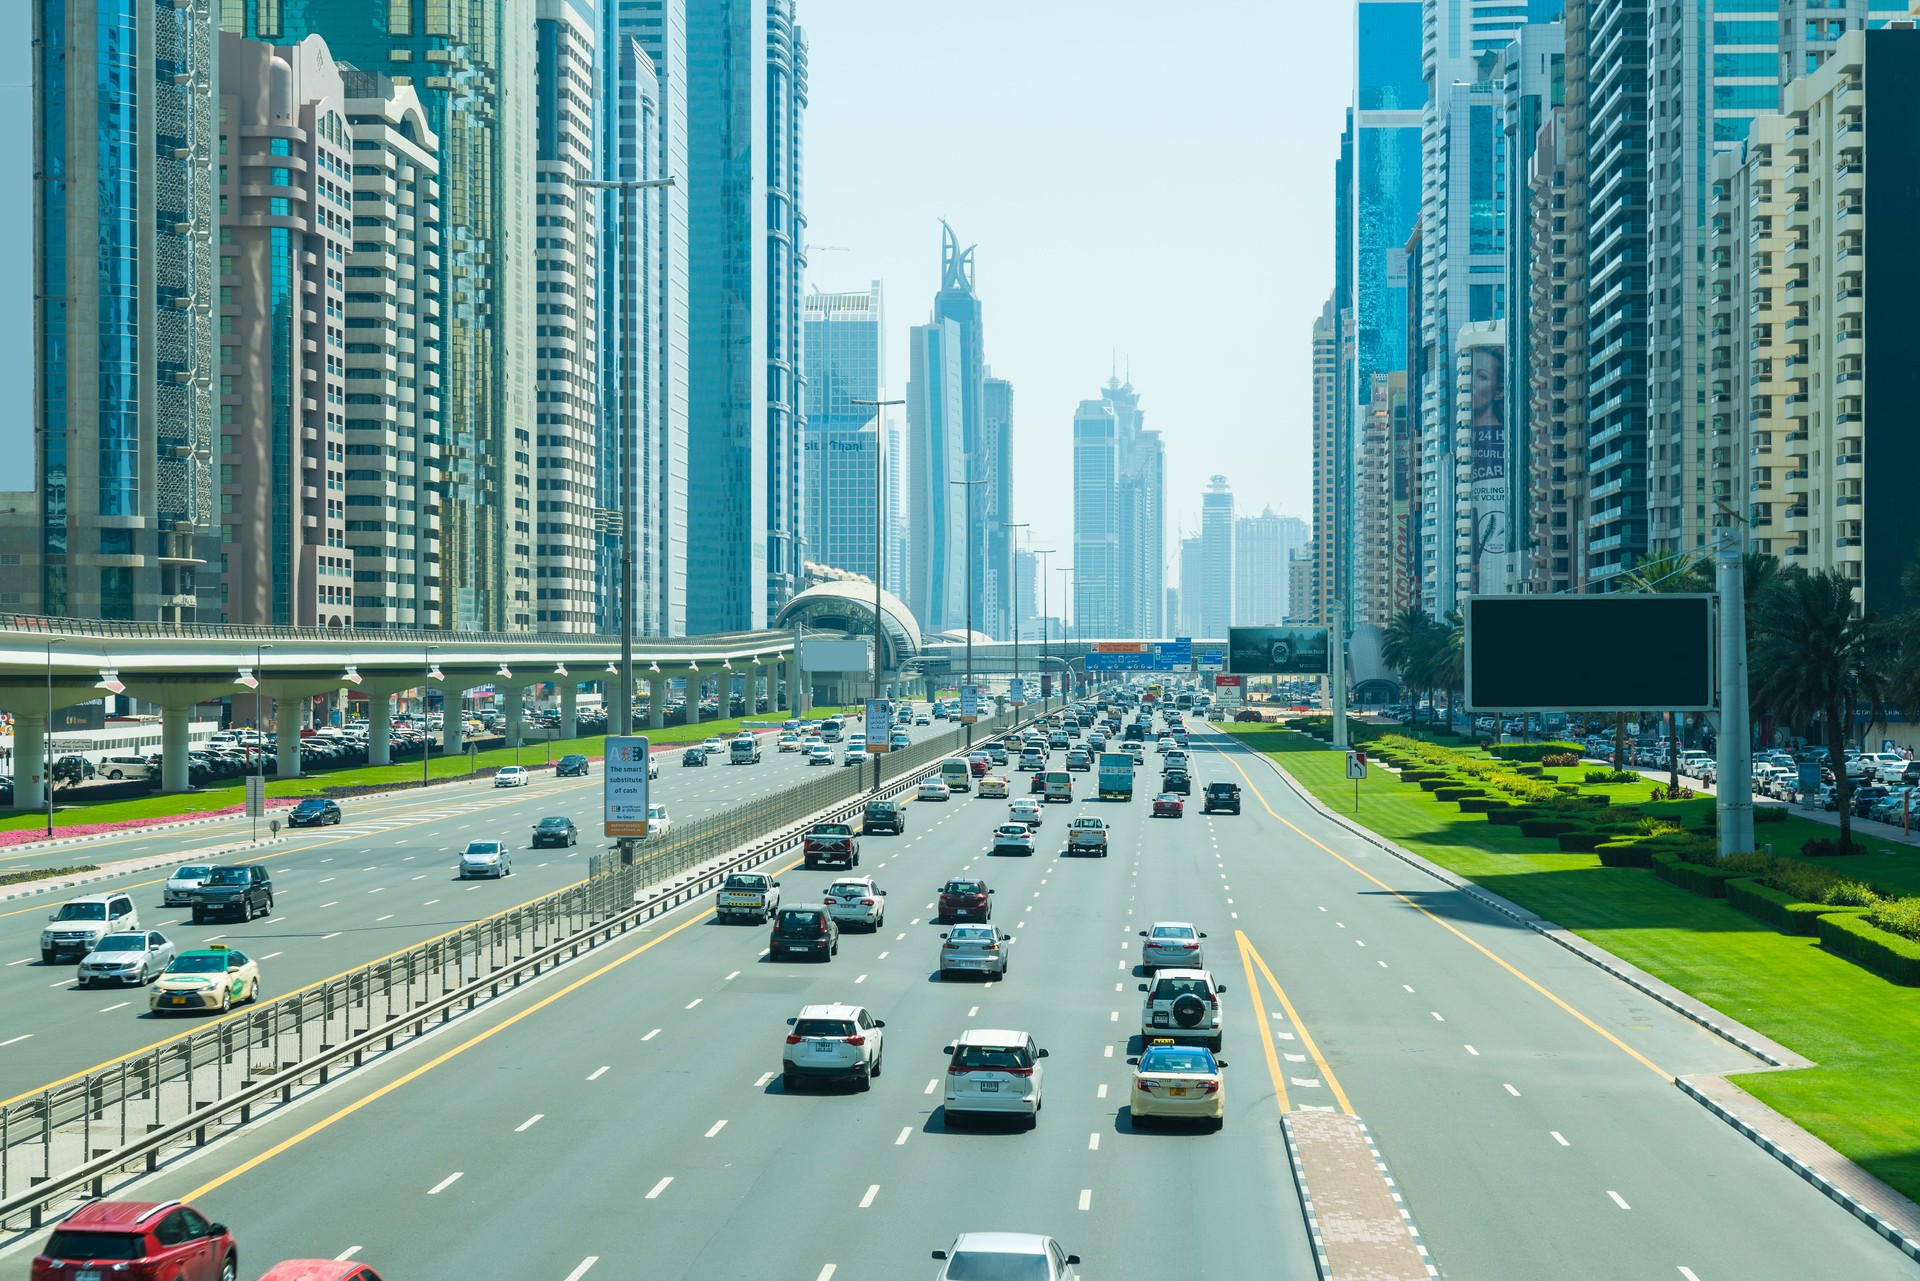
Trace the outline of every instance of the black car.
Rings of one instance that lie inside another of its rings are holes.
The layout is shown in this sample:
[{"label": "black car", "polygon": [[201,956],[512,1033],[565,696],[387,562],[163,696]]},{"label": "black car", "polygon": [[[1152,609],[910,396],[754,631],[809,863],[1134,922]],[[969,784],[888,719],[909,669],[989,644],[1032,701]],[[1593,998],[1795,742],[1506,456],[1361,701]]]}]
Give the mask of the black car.
[{"label": "black car", "polygon": [[704,747],[690,747],[682,753],[682,767],[703,767],[708,764],[707,751]]},{"label": "black car", "polygon": [[1216,782],[1207,784],[1204,794],[1203,814],[1210,814],[1217,811],[1240,814],[1240,790],[1238,784],[1227,782]]},{"label": "black car", "polygon": [[817,956],[826,961],[838,953],[839,926],[824,905],[795,905],[782,907],[775,918],[771,931],[769,945],[769,960],[786,959],[802,956]]},{"label": "black car", "polygon": [[559,846],[571,846],[578,843],[578,829],[570,818],[554,816],[541,819],[533,828],[531,847],[538,848],[550,845]]},{"label": "black car", "polygon": [[894,800],[873,800],[865,803],[862,829],[864,833],[886,832],[903,835],[905,826],[905,806]]},{"label": "black car", "polygon": [[574,753],[563,756],[556,764],[555,777],[584,777],[590,773],[590,763],[587,757],[581,754]]},{"label": "black car", "polygon": [[1191,791],[1191,784],[1190,777],[1184,770],[1170,770],[1163,774],[1161,785],[1163,792],[1177,793],[1183,795],[1188,795]]},{"label": "black car", "polygon": [[334,800],[322,798],[308,798],[299,802],[288,815],[287,827],[336,825],[342,822],[342,811]]},{"label": "black car", "polygon": [[212,866],[203,882],[191,892],[192,917],[194,924],[204,924],[209,918],[222,915],[245,921],[271,914],[273,905],[272,884],[266,868],[260,864]]},{"label": "black car", "polygon": [[1855,817],[1866,818],[1873,804],[1888,794],[1890,788],[1879,785],[1856,786],[1848,795]]}]

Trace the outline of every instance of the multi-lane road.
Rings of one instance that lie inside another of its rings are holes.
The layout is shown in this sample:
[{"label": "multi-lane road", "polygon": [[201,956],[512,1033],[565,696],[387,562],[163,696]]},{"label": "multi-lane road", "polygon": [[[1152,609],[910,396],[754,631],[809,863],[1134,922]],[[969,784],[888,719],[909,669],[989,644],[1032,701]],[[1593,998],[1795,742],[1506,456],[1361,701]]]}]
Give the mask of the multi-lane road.
[{"label": "multi-lane road", "polygon": [[[820,1281],[933,1274],[928,1254],[964,1230],[1048,1231],[1084,1258],[1086,1277],[1314,1275],[1278,1120],[1290,1108],[1349,1108],[1366,1119],[1443,1275],[1466,1278],[1920,1278],[1917,1267],[1673,1087],[1673,1074],[1751,1070],[1758,1062],[1529,931],[1516,928],[1318,816],[1260,759],[1205,731],[1195,735],[1197,782],[1231,779],[1246,789],[1242,815],[1151,820],[1146,800],[1049,806],[1035,858],[992,858],[987,841],[1005,805],[975,798],[911,805],[905,836],[865,838],[861,868],[890,892],[884,929],[847,935],[829,964],[769,960],[763,928],[715,924],[705,904],[689,906],[148,1179],[140,1196],[187,1196],[237,1231],[245,1279],[280,1257],[351,1255],[397,1279],[494,1275],[530,1279],[774,1277]],[[1227,1123],[1221,1132],[1134,1129],[1125,1106],[1140,1009],[1137,931],[1158,919],[1191,920],[1208,933],[1206,961],[1226,987]],[[946,1130],[940,1104],[945,1044],[969,1026],[1030,1030],[1049,1052],[1039,1127]],[[786,1020],[809,1002],[864,1004],[887,1023],[884,1071],[868,1093],[828,1087],[788,1093],[778,1081]],[[939,883],[962,870],[988,878],[998,922],[1015,936],[1007,980],[940,982],[932,904]],[[1112,858],[1063,858],[1067,819],[1096,812],[1113,825]],[[836,875],[777,864],[788,899],[811,897]],[[317,887],[322,848],[293,856]]]}]

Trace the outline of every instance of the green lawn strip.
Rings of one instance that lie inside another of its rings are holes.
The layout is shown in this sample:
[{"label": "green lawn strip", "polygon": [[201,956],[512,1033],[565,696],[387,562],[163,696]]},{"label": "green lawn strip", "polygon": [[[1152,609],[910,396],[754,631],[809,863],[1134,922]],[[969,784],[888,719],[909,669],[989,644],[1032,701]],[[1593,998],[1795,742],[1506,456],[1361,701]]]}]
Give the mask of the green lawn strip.
[{"label": "green lawn strip", "polygon": [[[244,783],[227,783],[193,792],[155,795],[93,804],[71,803],[56,798],[55,831],[67,826],[109,824],[138,819],[185,818],[218,811],[245,803]],[[419,757],[412,757],[388,766],[352,766],[284,780],[269,776],[266,786],[269,797],[313,796],[330,787],[401,786],[418,783],[423,773]],[[477,752],[471,762],[465,753],[432,756],[430,765],[431,777],[444,780],[463,778],[475,770],[517,763],[530,765],[548,760],[548,743],[536,727],[528,726],[528,740],[520,749],[500,748]],[[655,744],[693,742],[737,732],[745,721],[778,724],[784,713],[769,713],[758,716],[709,721],[642,732]],[[553,740],[551,759],[573,752],[597,757],[604,753],[604,735]],[[0,830],[43,827],[46,818],[37,811],[0,819]],[[818,720],[836,711],[853,712],[854,708],[815,708],[807,715]]]},{"label": "green lawn strip", "polygon": [[100,870],[97,865],[74,865],[63,867],[15,870],[7,872],[0,872],[0,886],[5,886],[26,883],[34,881],[82,874]]},{"label": "green lawn strip", "polygon": [[[1920,1014],[1920,989],[1902,988],[1820,948],[1816,940],[1783,935],[1723,902],[1691,894],[1638,869],[1605,869],[1593,855],[1566,853],[1443,803],[1382,771],[1372,771],[1361,786],[1360,822],[1391,840],[1566,928],[1817,1062],[1817,1069],[1741,1075],[1738,1084],[1909,1197],[1920,1198]],[[1340,755],[1282,730],[1235,726],[1232,732],[1277,757],[1325,806],[1352,817],[1353,790]],[[1895,854],[1818,861],[1865,878],[1874,860]]]}]

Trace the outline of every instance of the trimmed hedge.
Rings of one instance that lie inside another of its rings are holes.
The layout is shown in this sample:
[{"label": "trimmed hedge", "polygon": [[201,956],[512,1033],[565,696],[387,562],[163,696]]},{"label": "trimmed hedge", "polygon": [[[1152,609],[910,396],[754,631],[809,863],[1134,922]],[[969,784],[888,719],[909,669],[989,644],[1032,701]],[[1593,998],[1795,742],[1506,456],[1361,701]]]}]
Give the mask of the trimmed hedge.
[{"label": "trimmed hedge", "polygon": [[1481,796],[1463,798],[1458,802],[1461,813],[1480,813],[1488,815],[1489,821],[1499,821],[1494,816],[1511,809],[1510,802],[1497,798]]},{"label": "trimmed hedge", "polygon": [[1542,817],[1539,810],[1523,805],[1513,805],[1504,809],[1491,809],[1486,816],[1490,823],[1503,826],[1518,826],[1522,823]]},{"label": "trimmed hedge", "polygon": [[1615,837],[1614,833],[1598,831],[1572,831],[1563,833],[1556,837],[1558,847],[1564,852],[1597,852],[1602,843]]},{"label": "trimmed hedge", "polygon": [[1730,878],[1724,882],[1725,896],[1731,905],[1761,920],[1783,933],[1804,936],[1817,936],[1817,920],[1824,915],[1837,913],[1862,916],[1868,909],[1860,907],[1843,907],[1807,902],[1761,883],[1759,878]]},{"label": "trimmed hedge", "polygon": [[1615,868],[1649,868],[1653,866],[1654,849],[1636,842],[1603,842],[1594,850],[1603,866]]},{"label": "trimmed hedge", "polygon": [[1550,755],[1581,754],[1584,750],[1580,744],[1561,742],[1548,742],[1493,744],[1486,749],[1493,757],[1510,761],[1536,763]]},{"label": "trimmed hedge", "polygon": [[1532,818],[1523,821],[1519,824],[1521,832],[1524,836],[1536,838],[1556,838],[1565,833],[1587,830],[1580,824],[1564,820],[1543,818]]},{"label": "trimmed hedge", "polygon": [[1448,803],[1457,802],[1468,799],[1480,799],[1486,796],[1484,790],[1476,786],[1447,786],[1434,789],[1433,794],[1436,800]]},{"label": "trimmed hedge", "polygon": [[1685,862],[1676,855],[1663,852],[1654,852],[1652,869],[1656,876],[1689,891],[1706,897],[1725,898],[1725,883],[1745,873]]},{"label": "trimmed hedge", "polygon": [[1896,983],[1909,986],[1920,986],[1920,943],[1877,928],[1855,914],[1830,912],[1816,917],[1815,926],[1820,942],[1830,950]]},{"label": "trimmed hedge", "polygon": [[1436,774],[1436,775],[1418,780],[1418,784],[1424,791],[1435,792],[1444,787],[1456,787],[1461,785],[1465,782],[1457,776],[1446,774]]}]

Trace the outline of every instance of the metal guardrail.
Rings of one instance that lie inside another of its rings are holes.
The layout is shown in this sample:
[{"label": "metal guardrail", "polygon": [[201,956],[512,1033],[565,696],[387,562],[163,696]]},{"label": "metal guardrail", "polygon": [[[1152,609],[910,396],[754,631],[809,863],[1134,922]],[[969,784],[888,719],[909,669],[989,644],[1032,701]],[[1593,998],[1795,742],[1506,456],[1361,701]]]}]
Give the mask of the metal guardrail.
[{"label": "metal guardrail", "polygon": [[[668,840],[643,843],[630,866],[614,853],[593,856],[586,880],[259,1006],[227,1015],[205,1027],[0,1106],[0,1230],[37,1229],[50,1210],[80,1196],[99,1196],[120,1175],[155,1169],[170,1147],[203,1145],[223,1124],[246,1125],[258,1104],[285,1105],[345,1064],[357,1067],[524,981],[710,889],[728,874],[792,849],[812,823],[853,816],[870,796],[897,796],[915,786],[929,767],[963,747],[958,730],[893,754],[880,789],[862,788],[870,770],[835,766],[831,775],[672,829]],[[998,734],[1020,723],[1014,716],[985,718],[974,727],[978,735]],[[667,885],[642,901],[645,889]]]}]

